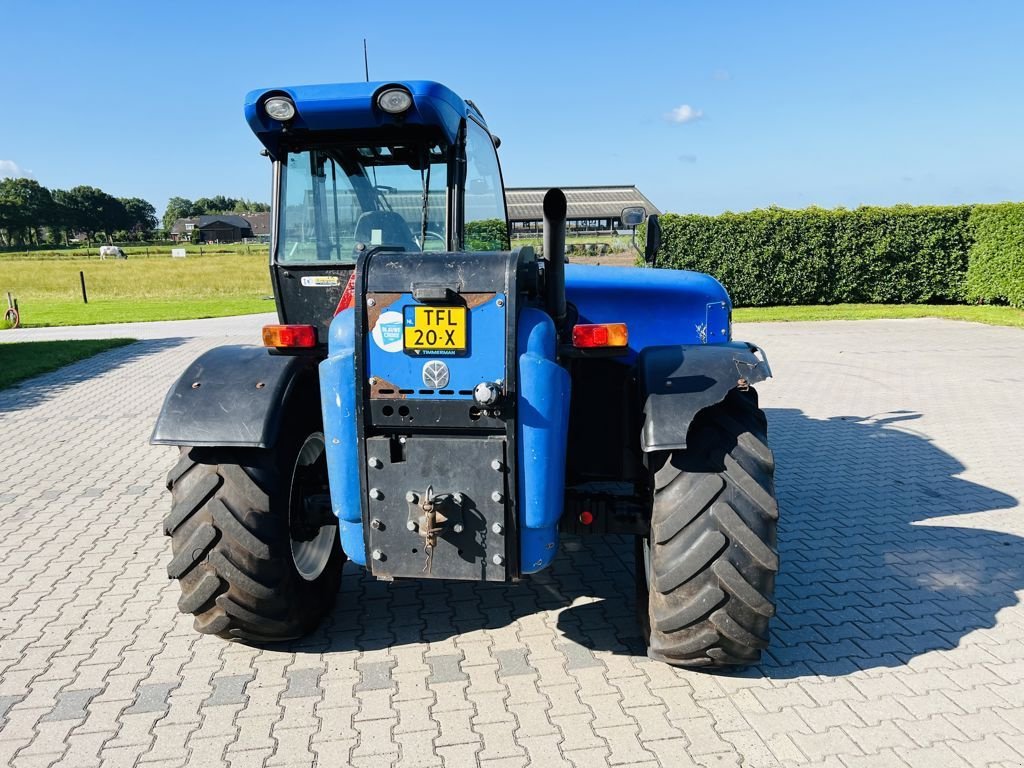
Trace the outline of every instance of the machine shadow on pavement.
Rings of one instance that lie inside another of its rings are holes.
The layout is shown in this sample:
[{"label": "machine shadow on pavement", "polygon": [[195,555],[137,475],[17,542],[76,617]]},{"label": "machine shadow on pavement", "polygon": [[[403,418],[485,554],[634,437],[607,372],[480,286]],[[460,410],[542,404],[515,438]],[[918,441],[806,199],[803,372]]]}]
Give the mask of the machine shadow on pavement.
[{"label": "machine shadow on pavement", "polygon": [[934,519],[1012,508],[1019,503],[1012,495],[960,478],[966,467],[926,436],[913,430],[920,413],[906,412],[812,420],[796,409],[768,410],[780,467],[781,553],[783,563],[777,583],[779,599],[771,646],[760,672],[775,679],[809,674],[842,675],[865,669],[902,666],[921,654],[957,648],[972,631],[994,627],[999,610],[1017,603],[1016,591],[1024,587],[1024,539],[1011,534],[947,523],[931,524]]},{"label": "machine shadow on pavement", "polygon": [[[965,467],[925,436],[911,431],[918,414],[908,412],[812,420],[796,409],[767,410],[778,467],[781,571],[777,581],[778,607],[770,644],[761,664],[734,674],[783,678],[815,674],[837,676],[865,669],[899,666],[926,652],[954,649],[974,630],[994,627],[998,610],[1016,604],[1015,591],[1024,588],[1024,538],[981,529],[931,525],[928,519],[1011,508],[1019,502],[1010,495],[959,478]],[[555,624],[565,640],[599,651],[642,656],[644,649],[636,619],[632,540],[614,537],[564,537],[561,553],[550,569],[513,585],[434,581],[376,582],[349,565],[332,615],[315,634],[288,646],[294,651],[369,650],[439,639],[503,625],[551,610],[542,620]]]},{"label": "machine shadow on pavement", "polygon": [[78,384],[109,373],[121,367],[188,342],[189,338],[163,338],[165,339],[140,340],[124,346],[105,351],[50,372],[33,377],[0,392],[0,414],[29,409],[60,396],[64,391]]}]

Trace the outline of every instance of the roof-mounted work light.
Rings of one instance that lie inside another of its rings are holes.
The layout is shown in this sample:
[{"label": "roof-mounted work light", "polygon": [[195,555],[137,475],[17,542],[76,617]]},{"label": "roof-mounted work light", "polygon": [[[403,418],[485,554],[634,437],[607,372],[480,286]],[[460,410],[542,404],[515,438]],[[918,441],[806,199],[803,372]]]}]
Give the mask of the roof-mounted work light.
[{"label": "roof-mounted work light", "polygon": [[412,107],[413,101],[411,93],[406,89],[397,87],[393,87],[381,91],[377,97],[377,105],[385,112],[395,115],[405,112]]},{"label": "roof-mounted work light", "polygon": [[263,104],[264,110],[268,116],[277,121],[284,122],[292,119],[296,113],[296,109],[293,102],[290,98],[283,96],[274,96],[267,99]]}]

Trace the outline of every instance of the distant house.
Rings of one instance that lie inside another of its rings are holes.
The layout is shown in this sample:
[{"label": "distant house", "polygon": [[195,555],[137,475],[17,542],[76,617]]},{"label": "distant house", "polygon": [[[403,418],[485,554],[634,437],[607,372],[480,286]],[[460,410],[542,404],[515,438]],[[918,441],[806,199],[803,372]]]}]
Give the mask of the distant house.
[{"label": "distant house", "polygon": [[252,233],[252,237],[262,240],[269,240],[270,234],[270,226],[271,216],[270,212],[260,212],[256,213],[245,213],[241,214],[250,224]]},{"label": "distant house", "polygon": [[178,242],[192,240],[195,229],[199,231],[199,242],[232,243],[254,237],[269,236],[269,213],[241,215],[237,214],[218,214],[179,219],[174,222],[170,232],[171,239]]},{"label": "distant house", "polygon": [[[660,214],[659,209],[634,186],[603,186],[579,187],[561,186],[567,200],[567,231],[571,234],[610,234],[622,228],[620,215],[623,208],[637,206],[645,208],[647,214]],[[543,216],[542,205],[547,187],[507,188],[505,194],[512,236],[535,236],[541,233]]]}]

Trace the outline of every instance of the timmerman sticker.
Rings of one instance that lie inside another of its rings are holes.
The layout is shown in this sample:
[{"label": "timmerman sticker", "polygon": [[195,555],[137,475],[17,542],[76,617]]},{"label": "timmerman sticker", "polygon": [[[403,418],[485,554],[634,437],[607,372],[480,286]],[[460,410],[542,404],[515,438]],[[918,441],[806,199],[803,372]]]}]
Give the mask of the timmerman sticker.
[{"label": "timmerman sticker", "polygon": [[381,314],[371,333],[371,337],[379,348],[386,352],[400,352],[403,347],[403,315],[396,311],[386,311]]},{"label": "timmerman sticker", "polygon": [[340,285],[340,277],[331,275],[314,275],[312,276],[303,276],[301,279],[301,285],[307,287],[331,287]]}]

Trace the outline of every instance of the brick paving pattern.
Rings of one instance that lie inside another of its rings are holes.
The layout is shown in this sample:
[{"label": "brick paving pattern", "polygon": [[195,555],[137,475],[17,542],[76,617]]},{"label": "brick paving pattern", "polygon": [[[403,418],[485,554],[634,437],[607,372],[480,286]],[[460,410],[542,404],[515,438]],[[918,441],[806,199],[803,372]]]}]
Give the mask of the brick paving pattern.
[{"label": "brick paving pattern", "polygon": [[618,539],[566,539],[552,569],[515,585],[428,582],[378,583],[347,569],[334,613],[316,633],[300,642],[263,650],[198,636],[176,609],[179,588],[165,577],[170,548],[159,527],[169,501],[162,482],[175,451],[146,444],[165,391],[189,360],[224,338],[155,338],[109,352],[0,394],[0,766],[390,766],[664,766],[1021,766],[1024,762],[1024,532],[1019,499],[1024,498],[1024,331],[922,320],[744,326],[736,334],[765,345],[777,377],[760,388],[779,465],[781,575],[771,649],[760,667],[729,675],[677,670],[645,659],[635,623],[631,542]]}]

